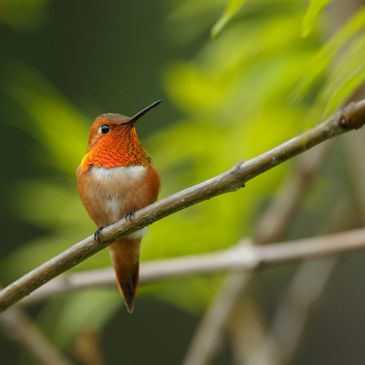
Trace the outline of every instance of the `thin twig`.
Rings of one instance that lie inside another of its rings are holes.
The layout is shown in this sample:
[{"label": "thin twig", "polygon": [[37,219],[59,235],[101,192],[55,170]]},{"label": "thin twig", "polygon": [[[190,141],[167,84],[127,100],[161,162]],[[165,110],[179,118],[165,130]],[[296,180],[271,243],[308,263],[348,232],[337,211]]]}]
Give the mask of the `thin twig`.
[{"label": "thin twig", "polygon": [[103,229],[103,238],[102,243],[95,241],[93,235],[86,238],[22,277],[4,289],[0,293],[0,311],[3,311],[53,278],[64,272],[104,248],[123,235],[131,233],[167,216],[181,210],[205,200],[230,191],[234,191],[243,186],[246,182],[268,170],[326,140],[341,134],[349,130],[360,128],[365,122],[365,99],[348,106],[321,124],[257,157],[245,162],[241,162],[225,172],[201,183],[172,195],[136,212],[134,216],[133,222],[123,219]]},{"label": "thin twig", "polygon": [[15,308],[13,308],[0,316],[0,324],[6,335],[13,340],[31,356],[35,363],[42,365],[71,365],[71,363],[62,356],[54,346],[48,340],[40,330],[25,313]]},{"label": "thin twig", "polygon": [[[277,358],[280,359],[276,364],[281,365],[288,364],[294,355],[299,344],[307,322],[313,308],[320,298],[334,270],[337,263],[337,258],[333,257],[319,260],[310,260],[301,264],[298,269],[285,292],[283,299],[279,302],[277,311],[275,314],[269,335],[276,347]],[[260,364],[257,362],[248,362],[248,364]],[[270,363],[275,364],[275,362]]]},{"label": "thin twig", "polygon": [[101,349],[101,338],[100,334],[94,330],[86,329],[78,336],[74,344],[73,348],[73,352],[82,365],[105,365]]},{"label": "thin twig", "polygon": [[[224,271],[250,271],[270,265],[348,252],[365,248],[365,228],[342,232],[335,234],[290,241],[262,246],[253,246],[248,239],[231,248],[211,253],[195,255],[171,259],[150,261],[142,264],[141,269],[141,283],[150,283],[173,278],[212,274]],[[102,269],[66,274],[41,288],[31,297],[22,301],[24,303],[44,299],[51,295],[78,290],[85,288],[115,286],[114,275],[111,269]]]},{"label": "thin twig", "polygon": [[[265,316],[263,316],[257,305],[252,301],[243,296],[238,298],[238,299],[229,318],[228,326],[226,326],[230,336],[230,344],[232,348],[234,364],[246,364],[246,359],[256,356],[259,357],[257,353],[257,343],[260,343],[265,336],[267,332]],[[267,357],[264,357],[261,365],[272,365],[271,362],[266,362]]]},{"label": "thin twig", "polygon": [[[294,216],[294,212],[304,197],[310,185],[327,152],[329,145],[328,141],[316,147],[300,158],[294,174],[290,174],[281,186],[278,193],[264,212],[259,218],[254,233],[254,240],[255,244],[263,244],[280,240]],[[184,365],[202,365],[209,364],[219,349],[219,344],[226,325],[229,321],[238,300],[241,297],[244,290],[251,281],[252,273],[244,273],[240,276],[229,274],[221,284],[221,288],[213,300],[196,330],[184,360]],[[255,322],[251,317],[250,323],[252,327]],[[255,311],[252,316],[256,315],[257,311]]]},{"label": "thin twig", "polygon": [[209,364],[213,357],[220,349],[222,341],[222,332],[226,325],[227,318],[230,318],[232,311],[239,297],[241,292],[251,280],[252,272],[230,274],[226,276],[223,281],[219,293],[214,299],[206,311],[202,320],[196,330],[183,361],[183,365],[198,365]]},{"label": "thin twig", "polygon": [[[261,364],[272,365],[284,365],[289,363],[294,355],[299,343],[312,310],[322,294],[338,262],[338,258],[333,257],[305,261],[301,264],[293,277],[279,302],[269,330],[259,338],[258,338],[254,347],[246,357],[245,365],[257,365]],[[338,229],[341,227],[347,227],[354,222],[355,215],[351,213],[352,206],[347,198],[339,201],[330,217],[329,221],[326,225],[326,230]]]}]

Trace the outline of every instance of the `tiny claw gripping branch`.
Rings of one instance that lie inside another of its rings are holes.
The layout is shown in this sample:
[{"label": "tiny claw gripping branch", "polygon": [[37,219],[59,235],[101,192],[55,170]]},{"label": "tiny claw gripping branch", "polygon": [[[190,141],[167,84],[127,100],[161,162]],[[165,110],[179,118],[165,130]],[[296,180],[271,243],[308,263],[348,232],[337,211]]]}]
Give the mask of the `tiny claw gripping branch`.
[{"label": "tiny claw gripping branch", "polygon": [[99,243],[101,244],[103,240],[104,237],[102,231],[104,227],[102,225],[101,227],[97,227],[99,228],[95,231],[94,236],[94,240]]},{"label": "tiny claw gripping branch", "polygon": [[130,222],[132,222],[133,218],[135,214],[135,212],[133,211],[128,211],[125,215],[125,219]]}]

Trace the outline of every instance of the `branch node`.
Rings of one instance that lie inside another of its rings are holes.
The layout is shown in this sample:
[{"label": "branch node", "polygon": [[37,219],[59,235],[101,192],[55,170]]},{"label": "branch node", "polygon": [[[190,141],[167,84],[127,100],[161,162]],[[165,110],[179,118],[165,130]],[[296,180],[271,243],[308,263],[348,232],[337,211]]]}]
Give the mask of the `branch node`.
[{"label": "branch node", "polygon": [[353,129],[352,122],[351,118],[347,115],[346,116],[346,112],[348,109],[343,108],[340,110],[339,121],[339,125],[340,125],[342,129],[347,130]]},{"label": "branch node", "polygon": [[346,130],[357,129],[361,128],[365,124],[364,111],[364,105],[363,100],[359,102],[354,102],[350,103],[347,107],[340,109],[339,124],[342,129]]},{"label": "branch node", "polygon": [[245,187],[245,180],[244,182],[241,176],[241,172],[242,168],[245,163],[245,161],[241,161],[237,163],[230,169],[229,173],[231,176],[233,180],[231,184],[230,183],[230,187],[229,191],[235,191],[241,188]]}]

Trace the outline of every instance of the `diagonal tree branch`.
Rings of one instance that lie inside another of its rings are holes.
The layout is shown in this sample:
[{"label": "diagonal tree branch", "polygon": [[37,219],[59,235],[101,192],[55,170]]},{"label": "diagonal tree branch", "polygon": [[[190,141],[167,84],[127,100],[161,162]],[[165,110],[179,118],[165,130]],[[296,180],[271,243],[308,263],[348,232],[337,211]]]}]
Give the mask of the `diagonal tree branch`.
[{"label": "diagonal tree branch", "polygon": [[[319,300],[335,268],[338,261],[337,256],[311,260],[306,260],[299,265],[278,303],[276,312],[273,317],[271,325],[265,330],[258,331],[253,345],[247,353],[240,352],[242,359],[246,365],[256,365],[264,363],[267,365],[280,365],[289,364],[294,355],[309,319],[314,306]],[[329,220],[322,229],[332,231],[351,226],[357,221],[357,215],[353,210],[352,202],[347,198],[341,198],[337,203],[329,217]],[[248,337],[247,329],[243,328],[241,323],[235,326],[235,335]],[[255,323],[262,328],[258,317]],[[245,313],[252,320],[253,314]],[[242,351],[242,345],[236,349]]]},{"label": "diagonal tree branch", "polygon": [[[326,142],[316,147],[300,158],[294,172],[289,173],[278,191],[266,209],[260,216],[254,229],[253,240],[254,244],[265,244],[281,240],[283,235],[294,218],[296,209],[305,196],[329,148],[330,143]],[[204,315],[197,328],[190,344],[184,360],[184,364],[202,365],[211,363],[214,357],[219,351],[219,345],[222,341],[223,333],[233,314],[242,309],[235,309],[238,305],[242,305],[239,300],[252,279],[253,272],[238,274],[229,274],[221,285],[220,289]],[[251,315],[244,315],[245,319],[249,318],[249,331],[256,324],[261,324],[260,318],[254,318],[258,312],[250,305],[245,307],[245,311],[253,309]],[[238,327],[243,327],[241,322]],[[237,325],[236,321],[231,322]]]},{"label": "diagonal tree branch", "polygon": [[24,350],[28,353],[35,363],[42,365],[52,364],[53,365],[71,365],[72,363],[65,358],[61,354],[52,343],[50,343],[43,333],[26,314],[18,309],[14,308],[4,313],[0,318],[0,325],[8,337],[14,341]]},{"label": "diagonal tree branch", "polygon": [[248,161],[238,163],[232,168],[223,173],[194,186],[174,194],[136,212],[134,216],[133,222],[123,219],[107,227],[103,231],[104,238],[102,243],[96,242],[92,235],[81,241],[30,272],[11,284],[0,292],[0,311],[3,311],[42,285],[104,248],[115,240],[123,235],[131,233],[167,216],[202,201],[224,193],[237,190],[254,177],[307,150],[323,141],[341,134],[349,130],[360,128],[365,122],[365,99],[351,104],[324,122],[302,134]]}]

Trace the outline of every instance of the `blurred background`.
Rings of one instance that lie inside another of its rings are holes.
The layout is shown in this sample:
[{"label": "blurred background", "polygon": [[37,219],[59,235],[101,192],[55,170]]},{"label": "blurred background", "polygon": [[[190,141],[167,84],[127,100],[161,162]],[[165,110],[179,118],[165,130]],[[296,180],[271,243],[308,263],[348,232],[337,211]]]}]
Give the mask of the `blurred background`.
[{"label": "blurred background", "polygon": [[[0,284],[5,285],[94,231],[95,227],[82,207],[77,194],[75,170],[86,149],[89,127],[96,116],[107,111],[131,115],[152,101],[162,98],[164,102],[138,125],[139,134],[162,177],[162,197],[204,180],[227,169],[240,160],[249,159],[315,125],[347,102],[364,96],[362,89],[365,76],[365,2],[358,0],[201,0],[109,1],[0,0],[0,35],[1,211]],[[156,364],[261,364],[364,364],[365,255],[359,251],[337,258],[272,267],[245,279],[220,275],[166,281],[140,287],[134,315],[127,314],[116,289],[84,290],[76,293],[59,295],[23,309],[61,356],[79,365]],[[360,131],[340,138],[258,177],[239,192],[218,197],[168,217],[152,225],[142,245],[142,260],[160,259],[219,250],[233,245],[244,237],[252,237],[259,243],[275,242],[361,227],[365,219],[365,194],[364,133]],[[25,351],[13,328],[1,322],[0,352],[2,364],[38,364],[31,351]],[[220,302],[231,303],[215,341],[209,343],[207,352],[199,341],[206,338],[199,331],[207,309]],[[81,270],[111,266],[107,252],[101,252],[75,268]]]}]

